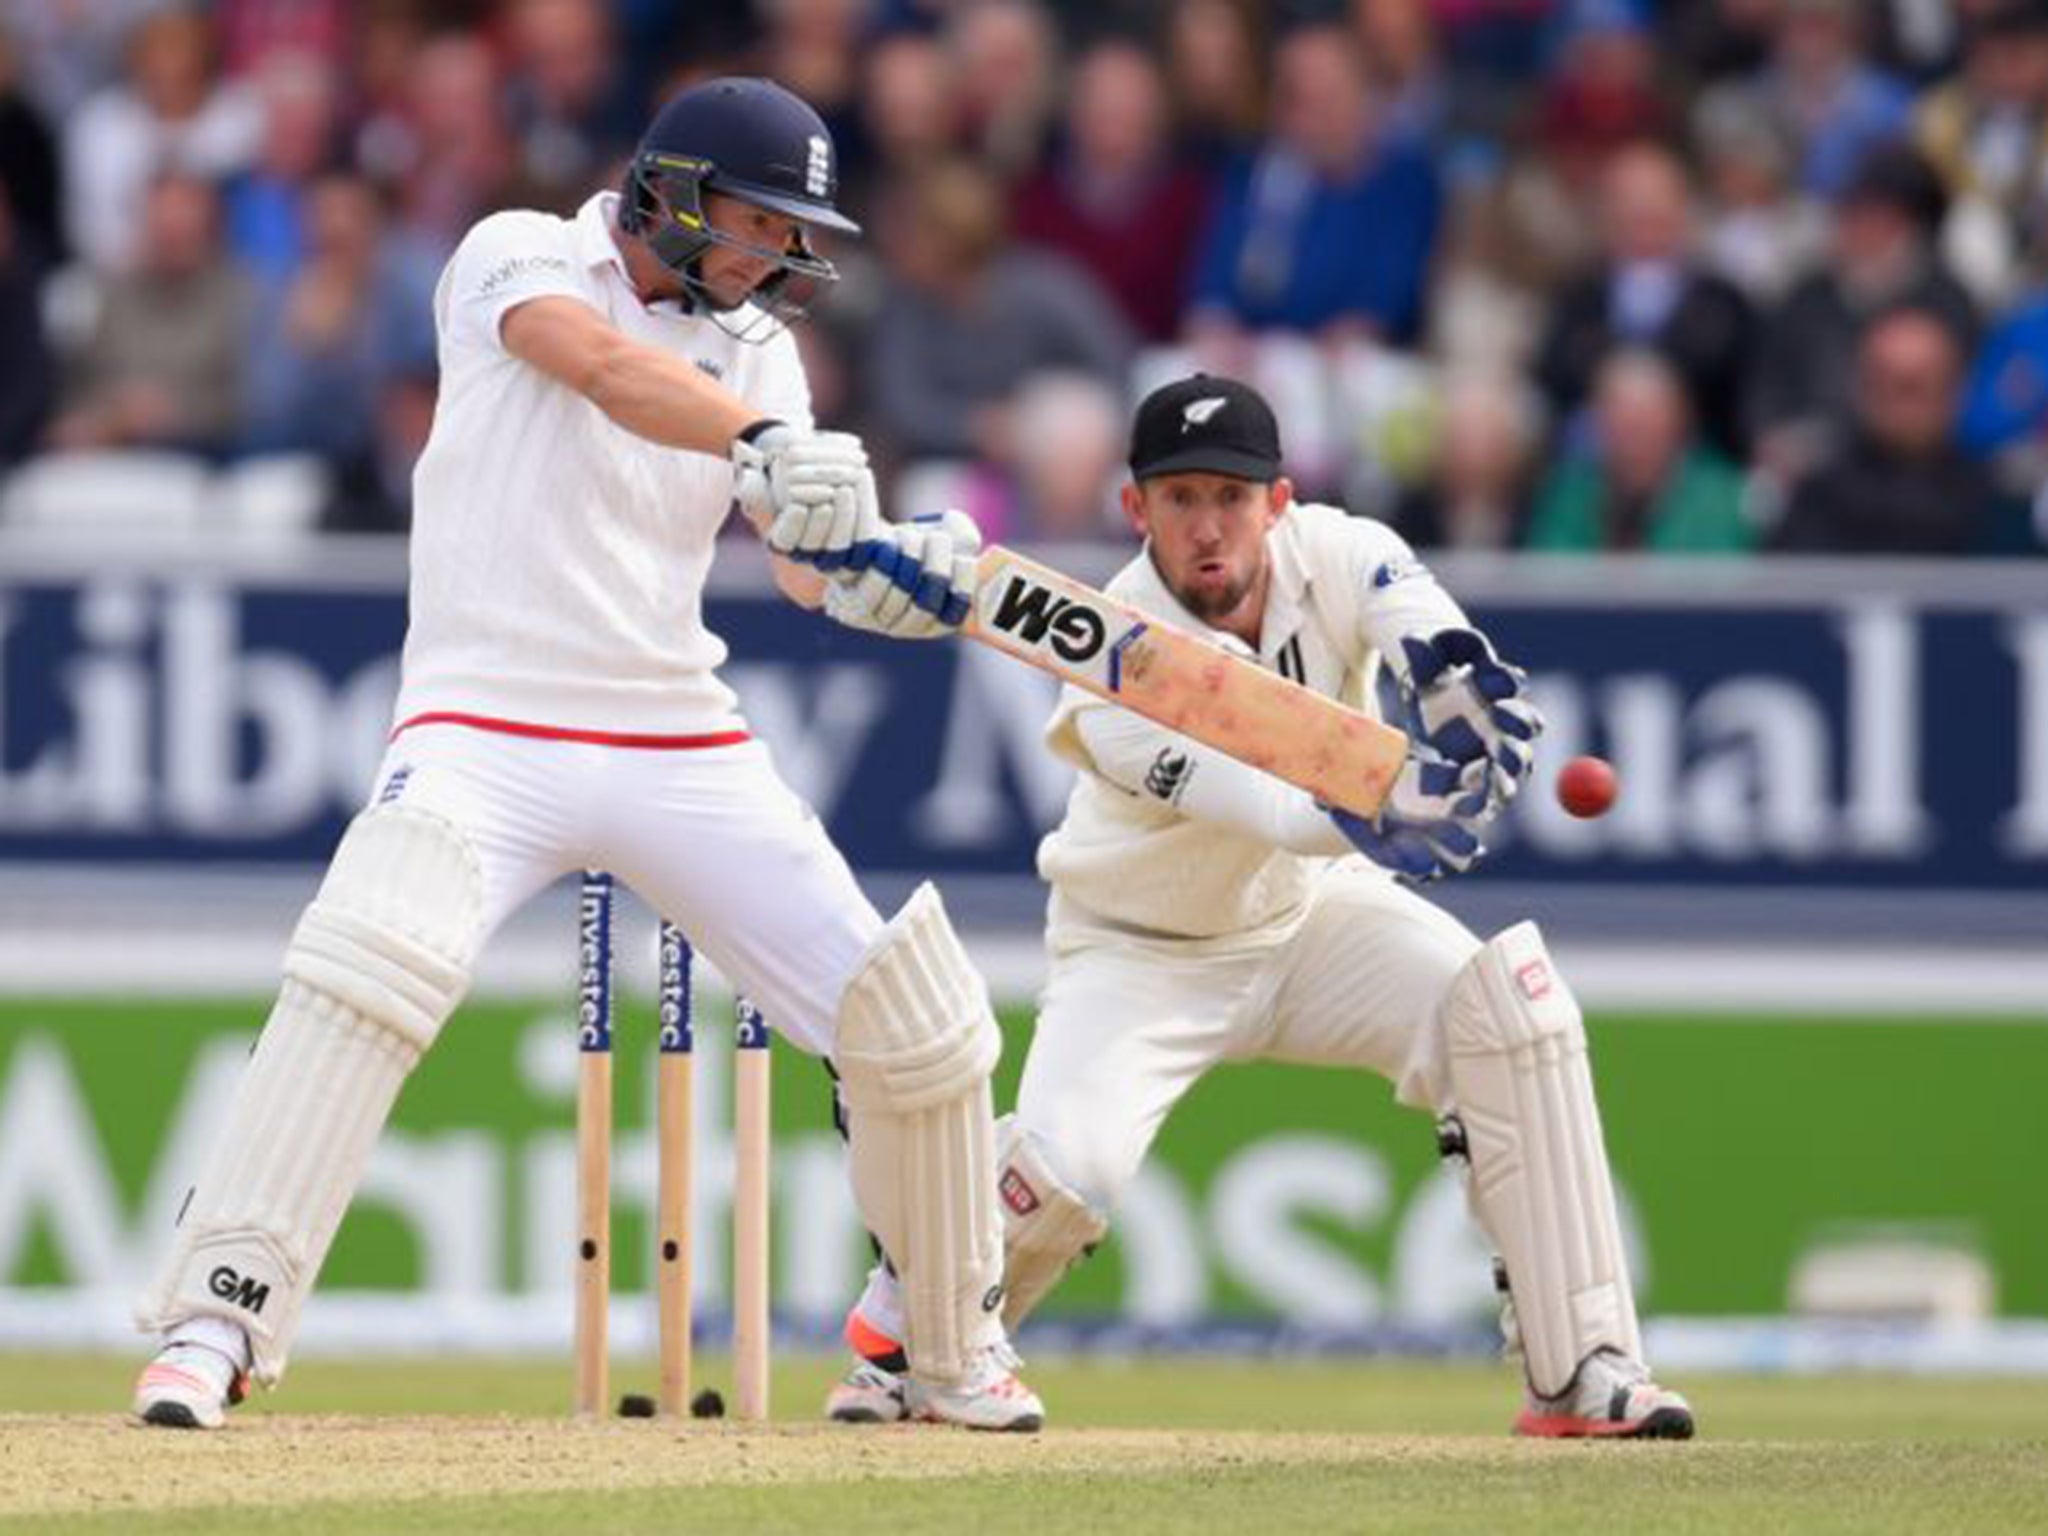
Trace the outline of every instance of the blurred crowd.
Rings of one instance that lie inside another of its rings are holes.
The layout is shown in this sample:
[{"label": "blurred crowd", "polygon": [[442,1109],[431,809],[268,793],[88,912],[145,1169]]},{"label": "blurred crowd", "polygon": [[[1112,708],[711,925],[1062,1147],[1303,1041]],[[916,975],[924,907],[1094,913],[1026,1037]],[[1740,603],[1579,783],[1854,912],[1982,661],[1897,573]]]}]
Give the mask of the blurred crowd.
[{"label": "blurred crowd", "polygon": [[[1113,499],[1130,400],[1191,365],[1251,378],[1275,401],[1298,491],[1391,521],[1424,547],[1998,554],[2048,547],[2048,0],[623,0],[0,0],[0,471],[14,488],[75,463],[310,466],[288,482],[322,527],[401,529],[436,390],[430,298],[441,264],[471,222],[506,205],[568,211],[618,177],[641,124],[666,93],[710,73],[770,74],[817,105],[841,143],[845,204],[868,235],[830,248],[844,275],[800,329],[822,420],[868,436],[899,514],[956,504],[1005,540],[1124,537]],[[0,487],[0,512],[52,503]]]}]

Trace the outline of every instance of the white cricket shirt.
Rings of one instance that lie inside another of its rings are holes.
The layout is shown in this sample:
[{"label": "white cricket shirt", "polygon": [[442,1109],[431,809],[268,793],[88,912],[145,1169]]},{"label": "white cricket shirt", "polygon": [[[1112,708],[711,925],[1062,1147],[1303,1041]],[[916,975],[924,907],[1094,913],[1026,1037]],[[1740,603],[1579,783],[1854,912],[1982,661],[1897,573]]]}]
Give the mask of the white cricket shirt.
[{"label": "white cricket shirt", "polygon": [[556,729],[628,734],[699,734],[736,727],[736,697],[714,674],[728,652],[703,621],[702,596],[717,533],[732,507],[728,460],[656,445],[616,425],[588,400],[505,351],[498,330],[505,315],[523,301],[556,294],[587,303],[629,336],[684,357],[768,415],[805,428],[811,424],[809,393],[793,338],[785,329],[763,344],[739,342],[713,322],[637,298],[610,230],[617,195],[600,193],[569,220],[527,211],[497,213],[475,225],[450,259],[434,295],[441,386],[431,436],[415,471],[409,626],[396,719],[401,724],[427,714],[473,715]]}]

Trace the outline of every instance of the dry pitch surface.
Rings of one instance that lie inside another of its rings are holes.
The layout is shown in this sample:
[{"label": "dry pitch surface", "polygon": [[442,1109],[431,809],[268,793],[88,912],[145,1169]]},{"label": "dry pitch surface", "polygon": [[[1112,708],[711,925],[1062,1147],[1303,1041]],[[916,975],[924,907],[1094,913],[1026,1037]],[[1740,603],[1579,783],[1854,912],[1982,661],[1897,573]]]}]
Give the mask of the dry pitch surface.
[{"label": "dry pitch surface", "polygon": [[1687,1445],[1550,1445],[1516,1442],[1501,1433],[1513,1386],[1503,1372],[1452,1367],[1234,1362],[1050,1363],[1032,1372],[1060,1419],[1041,1437],[995,1437],[934,1428],[843,1429],[800,1421],[829,1376],[831,1362],[784,1365],[777,1400],[789,1420],[764,1428],[643,1421],[573,1424],[555,1413],[565,1381],[559,1369],[443,1362],[398,1367],[307,1362],[286,1391],[239,1415],[223,1434],[144,1432],[106,1408],[123,1397],[133,1361],[0,1358],[0,1531],[352,1533],[717,1531],[946,1532],[953,1536],[1025,1532],[1225,1531],[1234,1536],[1299,1536],[1328,1530],[1457,1533],[1497,1530],[1872,1533],[2048,1531],[2048,1385],[2027,1382],[1783,1381],[1735,1378],[1690,1382],[1709,1437]]},{"label": "dry pitch surface", "polygon": [[1132,1475],[1399,1459],[1497,1460],[1513,1446],[1316,1434],[1056,1429],[1038,1436],[991,1436],[907,1426],[875,1430],[814,1425],[672,1427],[623,1423],[584,1425],[532,1419],[273,1415],[249,1420],[220,1435],[146,1433],[109,1415],[0,1417],[7,1454],[0,1468],[0,1514],[38,1516],[530,1494],[570,1490],[668,1489],[1007,1476]]}]

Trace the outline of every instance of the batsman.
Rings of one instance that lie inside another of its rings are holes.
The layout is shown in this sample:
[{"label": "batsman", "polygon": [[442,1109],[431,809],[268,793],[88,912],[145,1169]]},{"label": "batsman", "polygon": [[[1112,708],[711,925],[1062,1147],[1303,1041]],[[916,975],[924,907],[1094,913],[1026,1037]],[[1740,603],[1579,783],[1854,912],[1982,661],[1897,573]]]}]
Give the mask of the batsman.
[{"label": "batsman", "polygon": [[[1404,703],[1411,750],[1380,813],[1369,820],[1321,806],[1304,792],[1069,684],[1047,727],[1050,749],[1079,769],[1063,821],[1041,844],[1038,867],[1050,887],[1047,976],[1015,1113],[999,1126],[1000,1193],[1006,1230],[1007,1322],[1013,1329],[1108,1231],[1118,1203],[1175,1103],[1213,1066],[1253,1059],[1372,1070],[1391,1081],[1401,1102],[1435,1114],[1441,1151],[1467,1171],[1470,1209],[1497,1251],[1527,1375],[1517,1431],[1531,1436],[1691,1437],[1695,1424],[1686,1400],[1652,1380],[1643,1353],[1578,1006],[1532,922],[1481,940],[1414,887],[1470,867],[1482,854],[1481,834],[1526,781],[1541,723],[1524,683],[1395,533],[1377,522],[1292,498],[1273,412],[1252,388],[1200,374],[1154,391],[1137,410],[1122,506],[1145,545],[1107,592],[1324,694],[1369,710],[1384,665]],[[836,1419],[891,1420],[907,1412],[896,1342],[913,1330],[898,1277],[878,1265],[847,1324],[858,1359],[827,1404]]]},{"label": "batsman", "polygon": [[[850,625],[915,638],[965,603],[968,564],[943,524],[885,523],[859,440],[816,430],[790,321],[803,290],[834,275],[812,244],[813,231],[858,232],[835,207],[835,147],[814,110],[768,80],[717,78],[680,93],[649,125],[619,191],[597,193],[570,220],[522,210],[490,215],[467,234],[443,273],[433,302],[442,382],[431,436],[415,474],[409,626],[394,730],[367,806],[351,823],[284,956],[284,982],[138,1320],[164,1342],[135,1389],[134,1412],[144,1425],[214,1429],[246,1385],[282,1377],[306,1298],[397,1094],[460,1001],[484,942],[512,910],[566,872],[608,867],[681,929],[801,1047],[833,1062],[849,1119],[851,1177],[862,1215],[903,1276],[912,1414],[981,1429],[1035,1430],[1043,1407],[1018,1378],[999,1315],[1001,1250],[989,1078],[1001,1044],[985,989],[929,885],[887,921],[870,905],[814,813],[782,781],[717,672],[727,648],[705,625],[701,600],[718,533],[736,502],[766,537],[783,592]],[[891,557],[853,580],[822,575],[855,546]]]}]

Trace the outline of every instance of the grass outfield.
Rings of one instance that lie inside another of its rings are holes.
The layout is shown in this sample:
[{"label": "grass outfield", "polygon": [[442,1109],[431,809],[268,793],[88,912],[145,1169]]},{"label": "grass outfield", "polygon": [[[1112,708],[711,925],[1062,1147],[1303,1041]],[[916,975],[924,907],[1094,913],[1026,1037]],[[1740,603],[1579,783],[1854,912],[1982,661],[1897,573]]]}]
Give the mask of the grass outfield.
[{"label": "grass outfield", "polygon": [[[284,1394],[240,1410],[230,1433],[208,1436],[138,1432],[107,1409],[124,1398],[135,1361],[14,1355],[0,1360],[0,1531],[294,1532],[557,1532],[583,1524],[614,1533],[679,1529],[854,1532],[1237,1531],[1266,1536],[1318,1531],[1481,1532],[1511,1529],[1695,1532],[2038,1532],[2048,1525],[2048,1383],[1710,1378],[1688,1381],[1706,1437],[1690,1444],[1526,1444],[1503,1435],[1515,1385],[1502,1369],[1411,1364],[1039,1361],[1029,1374],[1048,1399],[1056,1427],[1039,1437],[992,1437],[925,1428],[834,1429],[805,1421],[831,1375],[830,1361],[783,1362],[775,1384],[783,1419],[764,1429],[637,1422],[573,1425],[558,1414],[569,1384],[565,1364],[301,1364]],[[616,1387],[641,1390],[648,1372],[620,1367]]]}]

